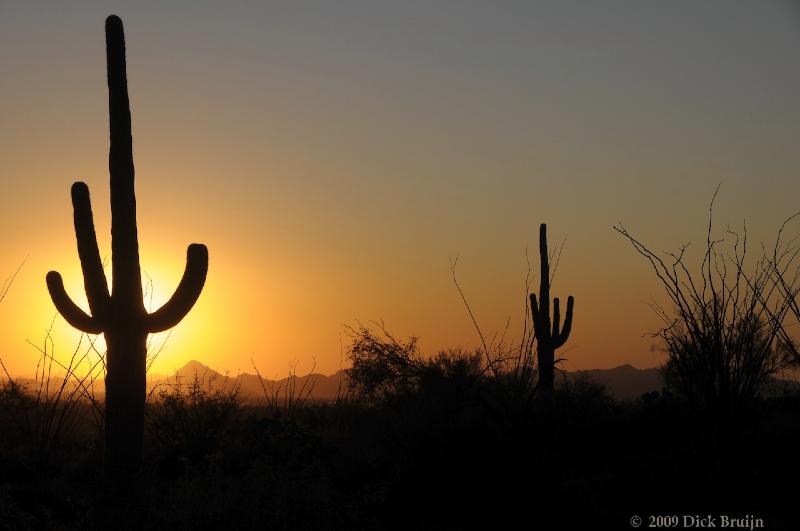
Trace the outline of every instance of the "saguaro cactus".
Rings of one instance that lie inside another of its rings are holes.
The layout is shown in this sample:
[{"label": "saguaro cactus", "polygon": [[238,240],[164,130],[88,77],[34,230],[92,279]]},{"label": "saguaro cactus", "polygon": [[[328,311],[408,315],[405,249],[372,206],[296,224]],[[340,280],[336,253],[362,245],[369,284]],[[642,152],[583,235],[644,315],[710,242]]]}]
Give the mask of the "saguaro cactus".
[{"label": "saguaro cactus", "polygon": [[89,316],[71,300],[65,291],[61,275],[53,271],[49,272],[46,279],[49,292],[57,309],[69,324],[88,334],[104,334],[107,346],[106,367],[105,454],[107,471],[112,476],[122,475],[136,469],[141,462],[146,384],[146,342],[148,334],[166,330],[178,324],[194,305],[204,286],[208,264],[208,251],[202,243],[188,246],[186,269],[174,294],[158,311],[148,314],[144,305],[138,248],[130,111],[127,87],[124,33],[121,19],[112,15],[106,21],[107,78],[109,91],[110,145],[109,160],[112,221],[112,289],[110,293],[101,261],[95,234],[88,187],[83,181],[74,183],[71,191],[77,244],[90,311]]},{"label": "saguaro cactus", "polygon": [[563,345],[568,338],[571,330],[573,313],[574,300],[572,296],[568,296],[566,315],[562,328],[560,321],[560,310],[558,297],[553,299],[553,316],[551,325],[550,310],[550,272],[546,231],[546,224],[541,224],[539,241],[540,261],[540,286],[538,304],[536,293],[530,293],[530,300],[534,331],[536,335],[539,379],[539,388],[545,393],[552,393],[554,378],[555,350]]}]

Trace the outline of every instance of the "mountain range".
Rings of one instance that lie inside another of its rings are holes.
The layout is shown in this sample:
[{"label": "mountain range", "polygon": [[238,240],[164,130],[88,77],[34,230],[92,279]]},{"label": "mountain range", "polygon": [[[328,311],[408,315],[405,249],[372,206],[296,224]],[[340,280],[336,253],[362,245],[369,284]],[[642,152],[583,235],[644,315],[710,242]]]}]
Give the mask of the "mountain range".
[{"label": "mountain range", "polygon": [[[296,394],[308,395],[309,400],[334,400],[340,392],[345,393],[347,389],[348,379],[346,371],[341,370],[332,375],[314,373],[303,376],[292,376],[277,380],[261,379],[258,375],[243,373],[234,377],[224,375],[193,359],[170,376],[153,375],[149,380],[151,386],[174,384],[177,380],[184,384],[193,383],[195,376],[203,387],[232,389],[238,386],[240,394],[244,399],[263,398],[266,394],[283,398],[288,387],[293,386]],[[618,400],[629,400],[638,398],[645,393],[661,389],[662,385],[658,369],[654,368],[639,369],[628,364],[613,368],[572,371],[566,371],[567,380],[586,378],[605,386],[613,397]]]},{"label": "mountain range", "polygon": [[313,373],[302,376],[293,375],[282,379],[274,380],[262,378],[255,374],[243,373],[234,376],[224,375],[193,359],[170,376],[154,375],[148,378],[149,387],[172,385],[177,381],[184,385],[192,383],[196,377],[198,382],[204,388],[232,390],[238,387],[240,396],[244,399],[262,399],[266,396],[276,397],[281,400],[286,396],[287,389],[293,390],[292,396],[307,397],[312,400],[333,400],[340,394],[347,392],[347,371],[341,370],[332,375]]},{"label": "mountain range", "polygon": [[[348,379],[347,370],[341,370],[331,375],[313,373],[302,376],[292,375],[286,378],[274,380],[260,377],[256,374],[243,373],[233,376],[222,374],[198,361],[192,360],[170,375],[149,374],[147,379],[148,391],[158,393],[160,389],[167,390],[177,382],[186,387],[196,380],[204,390],[232,390],[238,388],[240,397],[245,401],[262,401],[268,397],[280,403],[288,396],[305,398],[316,401],[329,401],[347,393]],[[659,369],[655,368],[638,369],[628,363],[614,368],[571,371],[563,371],[568,382],[584,378],[605,386],[611,396],[618,401],[635,400],[649,392],[661,390],[663,386]],[[789,390],[800,393],[800,383],[796,376],[789,378],[770,378],[764,390],[765,395],[780,395]],[[31,378],[15,378],[15,382],[30,389],[37,389],[37,382]],[[54,375],[50,381],[49,390],[54,393],[62,380]],[[101,397],[104,383],[100,380],[95,383],[94,392]],[[75,383],[71,378],[66,387],[73,390]]]}]

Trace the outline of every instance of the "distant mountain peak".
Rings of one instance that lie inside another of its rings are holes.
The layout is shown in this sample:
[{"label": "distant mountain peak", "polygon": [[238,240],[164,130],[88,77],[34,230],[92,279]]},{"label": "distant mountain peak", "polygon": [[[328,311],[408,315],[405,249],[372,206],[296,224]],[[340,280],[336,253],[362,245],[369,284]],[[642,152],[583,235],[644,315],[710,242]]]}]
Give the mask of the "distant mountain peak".
[{"label": "distant mountain peak", "polygon": [[188,377],[192,378],[196,375],[201,378],[209,377],[218,375],[218,373],[201,362],[195,360],[191,360],[173,373],[176,375],[182,377]]},{"label": "distant mountain peak", "polygon": [[178,369],[179,371],[187,369],[210,369],[209,367],[203,364],[203,363],[196,360],[190,360],[180,369]]},{"label": "distant mountain peak", "polygon": [[573,372],[568,372],[568,377],[587,376],[591,379],[606,386],[610,393],[618,400],[635,399],[645,393],[661,389],[662,383],[660,371],[656,368],[637,368],[628,363],[613,368],[601,369],[578,370]]}]

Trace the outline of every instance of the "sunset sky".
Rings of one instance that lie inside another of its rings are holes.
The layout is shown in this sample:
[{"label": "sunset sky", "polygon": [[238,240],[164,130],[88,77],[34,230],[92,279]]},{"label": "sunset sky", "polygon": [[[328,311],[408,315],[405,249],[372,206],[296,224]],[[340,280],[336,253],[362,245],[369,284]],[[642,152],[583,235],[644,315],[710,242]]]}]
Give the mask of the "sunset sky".
[{"label": "sunset sky", "polygon": [[[747,221],[751,241],[769,240],[782,220],[800,208],[800,8],[788,1],[677,1],[575,2],[559,0],[543,2],[198,2],[1,2],[0,20],[0,282],[27,260],[0,311],[0,355],[12,374],[33,374],[37,353],[25,340],[40,342],[56,312],[45,289],[46,271],[60,270],[70,295],[86,304],[73,230],[69,188],[76,179],[89,183],[102,256],[110,258],[107,90],[103,23],[107,14],[120,14],[126,29],[142,268],[154,282],[154,307],[168,298],[180,280],[187,243],[204,242],[210,251],[209,279],[197,305],[175,331],[153,370],[165,374],[195,358],[222,372],[251,371],[251,356],[266,377],[283,376],[294,359],[299,373],[338,371],[348,325],[382,319],[397,336],[418,335],[424,351],[480,342],[449,274],[451,260],[458,256],[457,277],[485,333],[501,332],[509,316],[513,339],[523,322],[527,246],[535,268],[538,223],[548,222],[551,244],[566,239],[553,295],[576,297],[575,316],[565,369],[658,365],[663,359],[644,334],[660,323],[645,302],[662,294],[649,265],[611,227],[619,221],[656,249],[673,250],[686,241],[696,242],[689,259],[696,260],[704,238],[708,201],[722,181],[715,215],[720,229]],[[57,354],[68,356],[78,336],[60,317],[54,325]]]}]

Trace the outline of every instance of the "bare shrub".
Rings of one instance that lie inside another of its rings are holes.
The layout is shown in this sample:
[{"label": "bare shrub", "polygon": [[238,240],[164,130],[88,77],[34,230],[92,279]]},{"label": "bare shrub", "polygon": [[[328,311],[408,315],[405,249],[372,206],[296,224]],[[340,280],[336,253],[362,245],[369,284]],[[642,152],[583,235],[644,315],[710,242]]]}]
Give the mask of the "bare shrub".
[{"label": "bare shrub", "polygon": [[654,302],[652,306],[665,325],[651,334],[662,342],[667,355],[664,373],[675,389],[695,404],[725,411],[733,409],[753,399],[770,376],[785,366],[784,347],[784,320],[792,305],[782,294],[774,275],[775,265],[766,252],[752,263],[747,262],[748,245],[746,224],[739,233],[727,228],[725,238],[716,239],[713,233],[713,205],[718,189],[709,207],[709,218],[702,261],[698,270],[692,274],[686,259],[687,243],[678,252],[659,255],[635,238],[622,225],[613,227],[631,243],[635,250],[648,260],[665,290],[671,309]]},{"label": "bare shrub", "polygon": [[[32,344],[40,354],[33,380],[26,382],[12,378],[0,360],[7,382],[0,392],[0,407],[3,425],[14,430],[14,442],[23,446],[30,467],[40,471],[59,465],[67,449],[80,436],[90,433],[90,439],[98,440],[102,431],[103,409],[95,398],[94,387],[95,381],[100,373],[97,368],[103,361],[90,337],[82,335],[68,360],[64,364],[56,358],[51,324],[41,345]],[[93,360],[93,354],[98,354],[98,360]]]},{"label": "bare shrub", "polygon": [[286,379],[278,382],[274,382],[264,379],[253,360],[250,360],[259,380],[266,409],[269,415],[274,418],[282,418],[287,419],[294,418],[299,412],[305,408],[314,389],[315,381],[314,370],[316,366],[315,360],[307,377],[298,377],[296,371],[297,363],[293,362],[290,366],[288,375]]},{"label": "bare shrub", "polygon": [[792,326],[800,326],[800,304],[798,304],[798,295],[800,295],[800,247],[796,244],[798,237],[786,239],[784,233],[791,223],[800,217],[800,213],[796,213],[785,220],[778,230],[775,244],[773,248],[771,261],[773,278],[788,306],[788,313],[794,322],[785,322],[780,330],[781,338],[780,346],[793,369],[800,369],[800,349],[798,349],[796,338],[791,335]]}]

